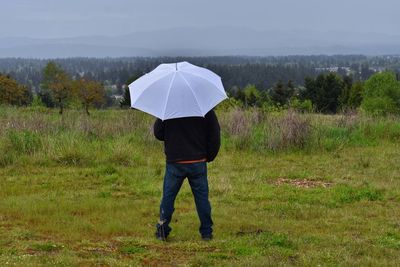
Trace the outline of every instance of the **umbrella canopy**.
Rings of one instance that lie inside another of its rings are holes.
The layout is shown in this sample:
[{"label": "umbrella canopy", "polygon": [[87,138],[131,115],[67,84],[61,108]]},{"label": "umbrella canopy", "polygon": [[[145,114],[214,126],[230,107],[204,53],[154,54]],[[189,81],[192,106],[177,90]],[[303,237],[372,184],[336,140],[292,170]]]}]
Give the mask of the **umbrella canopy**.
[{"label": "umbrella canopy", "polygon": [[188,117],[204,117],[206,113],[227,97],[220,77],[211,71],[191,64],[187,62],[179,62],[181,63],[162,64],[149,73],[141,77],[129,85],[132,107],[143,111],[164,120],[175,118]]}]

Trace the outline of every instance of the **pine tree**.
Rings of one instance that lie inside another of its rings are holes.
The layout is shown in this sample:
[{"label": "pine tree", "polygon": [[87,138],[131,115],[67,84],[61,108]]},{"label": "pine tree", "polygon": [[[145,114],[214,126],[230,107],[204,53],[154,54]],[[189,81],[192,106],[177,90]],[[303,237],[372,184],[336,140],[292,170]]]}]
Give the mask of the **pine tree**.
[{"label": "pine tree", "polygon": [[276,104],[280,106],[285,106],[289,101],[293,95],[294,93],[294,86],[292,82],[293,81],[289,81],[286,86],[285,86],[281,80],[279,80],[272,89],[270,94],[271,96],[272,101]]},{"label": "pine tree", "polygon": [[131,101],[129,87],[127,86],[125,86],[123,98],[120,102],[120,107],[122,108],[131,107]]},{"label": "pine tree", "polygon": [[143,75],[143,72],[137,71],[136,73],[129,77],[126,83],[124,90],[123,98],[120,102],[120,107],[122,108],[131,107],[131,101],[129,87],[130,84],[139,78]]}]

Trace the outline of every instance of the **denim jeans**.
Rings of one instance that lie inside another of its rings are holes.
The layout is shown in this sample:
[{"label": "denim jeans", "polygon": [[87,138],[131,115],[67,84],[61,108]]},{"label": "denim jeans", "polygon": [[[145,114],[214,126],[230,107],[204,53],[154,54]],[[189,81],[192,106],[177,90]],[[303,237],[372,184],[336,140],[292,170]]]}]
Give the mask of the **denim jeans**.
[{"label": "denim jeans", "polygon": [[208,197],[209,189],[208,191],[207,168],[207,162],[198,162],[196,163],[167,163],[163,187],[163,195],[160,207],[160,222],[157,226],[158,230],[161,225],[165,236],[168,236],[171,230],[169,224],[171,221],[172,215],[174,211],[174,202],[185,178],[189,178],[188,179],[194,198],[198,215],[201,223],[199,229],[201,236],[206,236],[211,235],[212,231],[211,206]]}]

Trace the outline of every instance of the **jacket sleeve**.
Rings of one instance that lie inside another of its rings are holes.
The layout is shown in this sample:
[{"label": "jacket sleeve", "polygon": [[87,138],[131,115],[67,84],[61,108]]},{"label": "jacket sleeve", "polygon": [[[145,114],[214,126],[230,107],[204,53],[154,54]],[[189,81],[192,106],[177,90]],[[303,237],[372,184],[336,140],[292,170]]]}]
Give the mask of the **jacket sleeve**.
[{"label": "jacket sleeve", "polygon": [[164,141],[165,125],[165,123],[159,119],[157,119],[154,124],[153,131],[154,129],[154,135],[156,138],[157,139],[161,141]]},{"label": "jacket sleeve", "polygon": [[205,119],[206,117],[207,137],[207,160],[208,162],[212,162],[214,160],[218,153],[220,148],[220,126],[217,118],[215,112],[212,110],[206,114]]}]

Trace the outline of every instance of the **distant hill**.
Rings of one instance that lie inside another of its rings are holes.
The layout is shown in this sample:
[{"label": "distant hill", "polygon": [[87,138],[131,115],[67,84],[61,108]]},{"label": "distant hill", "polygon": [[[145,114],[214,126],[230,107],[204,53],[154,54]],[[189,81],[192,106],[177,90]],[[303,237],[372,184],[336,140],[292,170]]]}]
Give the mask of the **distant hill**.
[{"label": "distant hill", "polygon": [[70,38],[48,39],[39,39],[22,37],[0,38],[0,57],[56,58],[77,57],[112,57],[135,56],[206,56],[239,55],[259,56],[278,55],[347,54],[381,55],[386,54],[400,54],[400,36],[395,36],[373,33],[323,32],[301,31],[258,31],[245,28],[225,27],[218,27],[214,28],[181,28],[144,32],[137,32],[121,36],[83,36]]}]

